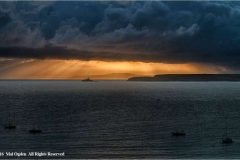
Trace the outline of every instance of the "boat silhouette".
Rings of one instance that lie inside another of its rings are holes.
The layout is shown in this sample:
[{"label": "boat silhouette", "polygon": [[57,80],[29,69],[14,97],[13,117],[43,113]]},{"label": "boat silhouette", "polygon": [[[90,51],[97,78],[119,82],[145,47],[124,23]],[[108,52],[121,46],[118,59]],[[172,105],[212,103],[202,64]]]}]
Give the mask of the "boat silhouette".
[{"label": "boat silhouette", "polygon": [[32,133],[42,133],[42,130],[33,128],[34,129],[30,129],[29,132]]},{"label": "boat silhouette", "polygon": [[16,127],[16,125],[12,124],[12,122],[10,118],[11,117],[9,112],[8,119],[8,124],[7,124],[3,127],[6,129],[15,129]]},{"label": "boat silhouette", "polygon": [[226,126],[226,131],[222,138],[222,143],[225,144],[230,144],[234,142],[232,139],[232,138],[229,137],[227,132],[227,128]]},{"label": "boat silhouette", "polygon": [[172,135],[175,136],[185,136],[187,134],[183,131],[178,132],[180,131],[175,131],[177,132],[172,132]]},{"label": "boat silhouette", "polygon": [[94,81],[89,78],[89,77],[86,79],[81,80],[84,82],[91,82]]}]

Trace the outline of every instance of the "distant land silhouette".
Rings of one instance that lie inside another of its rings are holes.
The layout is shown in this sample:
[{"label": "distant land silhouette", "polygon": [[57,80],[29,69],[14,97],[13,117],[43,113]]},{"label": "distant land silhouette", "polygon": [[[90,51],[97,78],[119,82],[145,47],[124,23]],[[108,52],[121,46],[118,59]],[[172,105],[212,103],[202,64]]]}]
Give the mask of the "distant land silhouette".
[{"label": "distant land silhouette", "polygon": [[165,74],[161,75],[156,75],[153,77],[133,77],[128,79],[127,81],[240,81],[240,74]]},{"label": "distant land silhouette", "polygon": [[86,79],[84,78],[89,77],[92,79],[123,79],[125,80],[129,78],[138,76],[139,75],[128,73],[109,73],[111,74],[98,75],[94,75],[80,76],[75,76],[70,78],[73,79],[84,79],[82,78]]}]

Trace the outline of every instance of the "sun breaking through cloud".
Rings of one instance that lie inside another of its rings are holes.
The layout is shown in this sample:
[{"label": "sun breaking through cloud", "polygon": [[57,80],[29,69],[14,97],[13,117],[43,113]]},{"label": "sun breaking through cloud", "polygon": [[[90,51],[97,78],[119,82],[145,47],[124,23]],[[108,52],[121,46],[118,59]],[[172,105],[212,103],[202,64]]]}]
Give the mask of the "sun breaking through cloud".
[{"label": "sun breaking through cloud", "polygon": [[109,1],[73,1],[69,2],[55,1],[45,2],[14,1],[10,2],[0,2],[0,47],[1,67],[0,77],[5,78],[17,77],[20,78],[63,78],[70,77],[85,76],[89,74],[98,75],[112,73],[127,73],[147,75],[166,73],[239,73],[240,55],[240,24],[238,20],[240,17],[240,2],[184,1],[186,2],[134,1],[117,2]]}]

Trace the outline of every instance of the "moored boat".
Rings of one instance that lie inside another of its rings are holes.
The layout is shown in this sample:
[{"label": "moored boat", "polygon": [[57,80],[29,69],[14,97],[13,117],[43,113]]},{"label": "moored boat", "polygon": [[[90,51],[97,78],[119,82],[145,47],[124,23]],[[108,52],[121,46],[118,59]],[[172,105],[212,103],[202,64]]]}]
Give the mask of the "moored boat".
[{"label": "moored boat", "polygon": [[34,129],[29,130],[30,133],[42,133],[42,130],[33,128]]},{"label": "moored boat", "polygon": [[225,144],[229,144],[235,142],[231,139],[233,138],[224,138],[223,140],[222,138],[222,143]]},{"label": "moored boat", "polygon": [[175,136],[185,136],[187,134],[183,131],[180,132],[178,131],[174,132],[172,132],[172,135]]},{"label": "moored boat", "polygon": [[9,112],[8,120],[8,124],[4,125],[4,128],[7,129],[15,129],[16,127],[16,125],[12,124],[11,118],[9,117],[11,117]]},{"label": "moored boat", "polygon": [[222,143],[225,144],[230,144],[234,142],[232,139],[232,138],[229,137],[227,132],[227,128],[226,126],[226,131],[222,138]]}]

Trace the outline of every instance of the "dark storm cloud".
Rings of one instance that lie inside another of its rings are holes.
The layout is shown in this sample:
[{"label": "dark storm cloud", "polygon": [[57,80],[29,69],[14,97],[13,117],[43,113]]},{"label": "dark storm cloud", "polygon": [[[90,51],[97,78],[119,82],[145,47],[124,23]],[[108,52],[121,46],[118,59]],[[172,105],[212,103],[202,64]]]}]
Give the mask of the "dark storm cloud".
[{"label": "dark storm cloud", "polygon": [[8,24],[11,20],[11,15],[10,17],[11,12],[8,10],[1,9],[3,8],[0,6],[0,27],[2,27]]},{"label": "dark storm cloud", "polygon": [[0,2],[0,57],[7,57],[51,59],[61,59],[104,60],[109,61],[113,60],[176,63],[209,63],[238,69],[240,61],[240,2],[168,2],[152,1],[150,2]]}]

